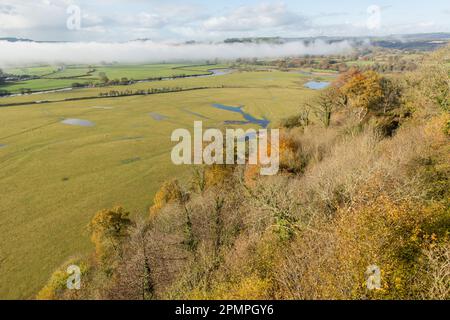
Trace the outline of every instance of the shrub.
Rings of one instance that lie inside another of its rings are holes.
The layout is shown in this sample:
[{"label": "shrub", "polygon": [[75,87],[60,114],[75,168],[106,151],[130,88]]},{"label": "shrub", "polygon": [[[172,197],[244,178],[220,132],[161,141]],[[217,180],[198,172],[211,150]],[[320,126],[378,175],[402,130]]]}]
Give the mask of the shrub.
[{"label": "shrub", "polygon": [[[412,290],[417,278],[416,270],[418,263],[423,257],[422,251],[429,246],[429,239],[437,236],[425,231],[430,218],[437,213],[410,200],[398,202],[394,202],[387,196],[383,195],[372,199],[371,203],[364,203],[349,210],[340,210],[337,214],[335,222],[331,225],[323,221],[316,227],[321,229],[317,232],[307,232],[293,244],[290,250],[286,252],[286,257],[281,272],[276,275],[283,298],[306,299],[406,299],[417,298],[424,293]],[[369,265],[378,265],[381,270],[381,289],[372,291],[367,289],[366,284],[367,277],[366,270]],[[446,214],[441,210],[439,215]]]},{"label": "shrub", "polygon": [[206,188],[210,187],[223,185],[225,183],[229,182],[232,177],[234,170],[235,166],[231,165],[226,165],[214,164],[209,166],[204,169],[205,181]]}]

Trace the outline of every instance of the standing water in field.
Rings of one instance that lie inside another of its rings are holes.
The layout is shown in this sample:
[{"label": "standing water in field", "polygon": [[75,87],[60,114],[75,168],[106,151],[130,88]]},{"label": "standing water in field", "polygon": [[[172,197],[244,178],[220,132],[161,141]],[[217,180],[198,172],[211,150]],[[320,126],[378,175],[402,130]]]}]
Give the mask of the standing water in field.
[{"label": "standing water in field", "polygon": [[327,88],[330,84],[330,82],[322,81],[310,81],[306,83],[305,84],[304,86],[310,89],[317,90],[319,90]]},{"label": "standing water in field", "polygon": [[222,69],[213,69],[207,70],[213,74],[207,75],[208,76],[217,76],[226,75],[231,73],[234,71],[231,69],[226,68]]},{"label": "standing water in field", "polygon": [[87,120],[77,119],[69,118],[71,119],[66,119],[60,122],[64,124],[71,125],[80,126],[91,127],[95,125],[93,122]]},{"label": "standing water in field", "polygon": [[167,119],[170,118],[164,115],[153,112],[152,112],[148,114],[155,120],[158,121],[162,121]]},{"label": "standing water in field", "polygon": [[97,109],[105,110],[109,110],[113,109],[113,107],[99,106],[94,106],[90,108]]},{"label": "standing water in field", "polygon": [[0,142],[0,149],[4,148],[8,145],[4,144],[1,144]]},{"label": "standing water in field", "polygon": [[234,120],[225,121],[225,124],[256,124],[262,127],[263,128],[267,128],[270,123],[270,121],[264,117],[263,119],[258,119],[251,115],[243,111],[243,106],[238,107],[230,106],[219,104],[213,104],[211,105],[215,108],[224,110],[238,113],[242,115],[246,121],[232,121]]}]

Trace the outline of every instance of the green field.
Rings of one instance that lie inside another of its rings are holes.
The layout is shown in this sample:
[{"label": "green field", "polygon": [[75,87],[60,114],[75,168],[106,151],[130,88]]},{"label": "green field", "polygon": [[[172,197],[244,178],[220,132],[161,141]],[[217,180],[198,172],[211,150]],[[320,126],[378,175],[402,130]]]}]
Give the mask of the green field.
[{"label": "green field", "polygon": [[132,65],[104,66],[96,67],[96,71],[88,78],[97,79],[100,72],[104,72],[109,79],[119,79],[123,77],[130,79],[138,80],[157,77],[169,77],[182,74],[189,75],[207,74],[207,70],[219,67],[221,65],[196,67],[177,64],[159,64],[155,65]]},{"label": "green field", "polygon": [[8,68],[3,71],[6,73],[16,75],[20,75],[39,76],[44,76],[52,73],[57,71],[58,68],[54,66],[36,66],[34,67],[14,68]]},{"label": "green field", "polygon": [[201,65],[203,66],[184,64],[154,64],[152,65],[122,65],[100,66],[91,66],[92,69],[86,66],[68,66],[64,69],[58,71],[58,67],[53,66],[22,68],[6,69],[4,72],[15,75],[24,75],[37,76],[42,78],[5,84],[0,86],[0,90],[6,90],[12,93],[19,93],[24,89],[28,89],[34,92],[39,91],[51,90],[71,87],[74,82],[79,83],[98,82],[100,73],[105,73],[107,77],[111,80],[126,78],[130,80],[142,80],[163,77],[168,77],[184,75],[202,75],[209,74],[208,70],[227,67],[224,65]]},{"label": "green field", "polygon": [[[91,247],[86,226],[97,210],[121,204],[134,214],[146,215],[154,194],[162,182],[172,177],[183,180],[190,168],[171,165],[170,152],[173,145],[170,140],[171,132],[178,127],[192,129],[194,120],[204,120],[204,127],[224,127],[224,120],[243,120],[239,114],[213,108],[213,103],[244,107],[245,111],[259,118],[266,117],[274,123],[281,119],[296,113],[304,102],[316,95],[317,91],[306,89],[302,86],[311,77],[287,72],[238,72],[222,76],[139,83],[129,86],[115,87],[121,89],[177,86],[187,88],[207,85],[210,89],[174,93],[36,104],[0,107],[0,188],[2,195],[0,206],[0,298],[31,298],[45,282],[53,270],[75,253],[88,252]],[[62,100],[69,97],[98,96],[99,92],[111,90],[115,88],[87,88],[64,92],[1,98],[0,104],[38,100]],[[59,123],[64,117],[88,120],[96,125],[91,127],[72,126]],[[154,115],[162,116],[162,120],[155,120]]]},{"label": "green field", "polygon": [[38,91],[51,90],[65,88],[69,87],[76,81],[72,79],[34,79],[32,80],[22,81],[18,82],[5,84],[0,86],[0,90],[7,90],[12,93],[20,93],[22,89],[34,91]]},{"label": "green field", "polygon": [[49,79],[56,78],[68,78],[81,77],[85,77],[90,75],[89,72],[95,69],[92,69],[84,67],[69,67],[62,70],[45,76],[45,78]]},{"label": "green field", "polygon": [[[127,86],[114,86],[99,88],[94,88],[74,89],[68,92],[45,93],[34,95],[26,95],[14,97],[6,97],[0,98],[0,106],[11,103],[17,103],[32,102],[37,100],[56,101],[60,101],[68,98],[93,97],[97,97],[100,92],[107,92],[113,90],[132,90],[167,87],[176,87],[189,88],[206,86],[211,87],[225,86],[230,87],[251,88],[264,86],[265,87],[283,87],[283,83],[290,88],[301,88],[308,76],[303,75],[296,73],[275,71],[271,72],[237,72],[224,76],[219,76],[191,78],[184,78],[172,80],[148,82],[142,82]],[[311,76],[311,78],[322,80],[329,80],[330,76]],[[285,81],[280,83],[280,78]]]},{"label": "green field", "polygon": [[370,66],[376,63],[374,62],[376,61],[369,61],[359,60],[355,60],[353,61],[349,61],[345,63],[349,66],[355,66],[359,67]]}]

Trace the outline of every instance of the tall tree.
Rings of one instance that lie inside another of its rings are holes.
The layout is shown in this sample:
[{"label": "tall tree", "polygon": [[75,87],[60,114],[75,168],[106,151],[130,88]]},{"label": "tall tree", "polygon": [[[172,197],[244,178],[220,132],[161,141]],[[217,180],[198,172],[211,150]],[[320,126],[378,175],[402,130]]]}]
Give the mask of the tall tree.
[{"label": "tall tree", "polygon": [[111,261],[113,261],[115,257],[120,256],[120,246],[124,238],[128,236],[128,229],[131,224],[131,220],[129,218],[129,212],[127,212],[121,207],[117,207],[112,209],[102,210],[97,213],[92,220],[89,225],[91,233],[91,240],[95,244],[97,260],[109,270],[111,266]]},{"label": "tall tree", "polygon": [[5,83],[5,77],[2,69],[0,69],[0,85]]},{"label": "tall tree", "polygon": [[325,127],[329,127],[331,123],[331,117],[334,110],[346,104],[345,98],[341,93],[339,89],[333,86],[332,86],[324,90],[323,91],[316,100],[312,104],[308,104],[309,109],[313,111]]}]

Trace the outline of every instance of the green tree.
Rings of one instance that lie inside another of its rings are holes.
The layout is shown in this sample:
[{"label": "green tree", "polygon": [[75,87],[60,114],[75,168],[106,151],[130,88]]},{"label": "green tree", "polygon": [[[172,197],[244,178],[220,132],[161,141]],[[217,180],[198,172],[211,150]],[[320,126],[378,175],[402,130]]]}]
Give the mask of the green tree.
[{"label": "green tree", "polygon": [[343,104],[341,92],[336,87],[332,86],[324,90],[319,96],[312,104],[308,104],[309,109],[313,111],[322,123],[326,128],[330,126],[332,113]]},{"label": "green tree", "polygon": [[106,72],[99,72],[99,78],[102,83],[108,83],[109,81],[109,79],[105,73]]},{"label": "green tree", "polygon": [[5,77],[3,72],[1,68],[0,71],[0,85],[4,84],[5,82]]},{"label": "green tree", "polygon": [[381,88],[382,92],[382,97],[379,111],[385,113],[391,110],[395,109],[400,106],[402,94],[402,88],[399,83],[390,79],[383,77],[380,81]]}]

